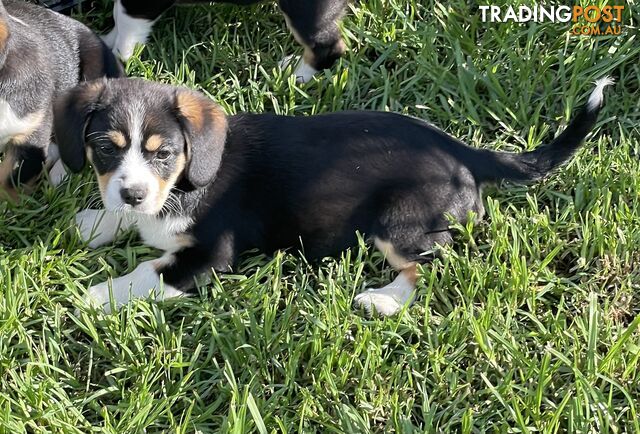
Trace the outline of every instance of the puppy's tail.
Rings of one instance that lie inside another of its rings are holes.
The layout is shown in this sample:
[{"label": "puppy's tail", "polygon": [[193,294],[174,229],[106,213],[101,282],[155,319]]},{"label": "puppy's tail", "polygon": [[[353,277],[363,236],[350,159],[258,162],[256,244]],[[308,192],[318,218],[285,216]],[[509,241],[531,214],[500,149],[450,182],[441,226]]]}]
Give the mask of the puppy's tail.
[{"label": "puppy's tail", "polygon": [[534,181],[540,179],[569,159],[580,146],[584,139],[594,126],[596,122],[604,100],[603,91],[605,87],[615,82],[609,77],[605,77],[595,81],[595,88],[592,92],[586,104],[578,113],[561,134],[549,144],[542,145],[533,151],[521,153],[513,153],[482,151],[485,155],[479,161],[476,177],[478,182],[488,182],[504,180],[519,182]]}]

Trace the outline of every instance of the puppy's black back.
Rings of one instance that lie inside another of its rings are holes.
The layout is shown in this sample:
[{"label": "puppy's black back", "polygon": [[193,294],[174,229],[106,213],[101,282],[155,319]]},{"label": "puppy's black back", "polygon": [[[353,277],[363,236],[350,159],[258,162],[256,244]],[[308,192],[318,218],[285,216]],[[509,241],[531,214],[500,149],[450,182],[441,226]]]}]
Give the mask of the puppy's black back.
[{"label": "puppy's black back", "polygon": [[[240,210],[237,216],[228,216],[220,223],[238,222],[237,237],[247,237],[245,248],[257,247],[272,250],[300,244],[309,257],[326,256],[353,245],[357,230],[372,235],[387,233],[389,225],[398,224],[401,214],[411,215],[413,228],[419,232],[446,229],[445,210],[462,219],[466,216],[468,203],[476,201],[478,189],[474,177],[465,165],[469,149],[422,121],[391,113],[373,112],[344,112],[310,117],[289,117],[269,115],[241,115],[230,118],[228,140],[222,167],[210,190],[208,203],[224,203],[205,212],[203,230],[210,233],[212,223],[231,210]],[[452,205],[456,197],[464,200],[459,209]],[[250,245],[261,239],[260,245]]]}]

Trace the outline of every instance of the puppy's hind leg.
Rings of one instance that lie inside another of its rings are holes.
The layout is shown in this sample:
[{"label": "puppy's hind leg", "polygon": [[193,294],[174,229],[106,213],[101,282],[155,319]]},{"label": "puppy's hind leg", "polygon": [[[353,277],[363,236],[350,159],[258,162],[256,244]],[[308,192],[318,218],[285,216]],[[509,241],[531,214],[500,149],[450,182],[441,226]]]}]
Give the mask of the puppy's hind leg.
[{"label": "puppy's hind leg", "polygon": [[391,283],[381,288],[371,288],[357,295],[354,300],[356,306],[362,308],[370,315],[377,313],[383,316],[390,316],[399,312],[404,306],[408,306],[413,302],[417,278],[416,264],[412,263],[407,268],[403,269]]},{"label": "puppy's hind leg", "polygon": [[[387,262],[400,272],[394,281],[384,287],[367,289],[355,297],[354,302],[356,306],[365,310],[368,315],[377,313],[383,316],[391,316],[401,311],[405,306],[409,306],[414,301],[417,278],[417,264],[429,262],[434,256],[434,250],[437,244],[445,244],[451,241],[449,231],[421,235],[419,242],[419,248],[413,247],[409,250],[396,248],[394,242],[375,237],[374,241],[376,246],[385,256]],[[413,251],[413,254],[406,254],[407,251]]]}]

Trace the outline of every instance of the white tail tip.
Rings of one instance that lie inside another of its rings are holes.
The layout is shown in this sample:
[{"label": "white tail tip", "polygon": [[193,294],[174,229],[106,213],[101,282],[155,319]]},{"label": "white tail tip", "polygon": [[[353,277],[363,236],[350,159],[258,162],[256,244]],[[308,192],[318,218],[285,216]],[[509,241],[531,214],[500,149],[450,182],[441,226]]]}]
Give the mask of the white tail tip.
[{"label": "white tail tip", "polygon": [[589,111],[594,111],[598,109],[602,105],[603,99],[603,91],[605,87],[609,85],[613,85],[615,82],[611,77],[607,76],[596,80],[595,87],[590,96],[587,103],[587,107]]}]

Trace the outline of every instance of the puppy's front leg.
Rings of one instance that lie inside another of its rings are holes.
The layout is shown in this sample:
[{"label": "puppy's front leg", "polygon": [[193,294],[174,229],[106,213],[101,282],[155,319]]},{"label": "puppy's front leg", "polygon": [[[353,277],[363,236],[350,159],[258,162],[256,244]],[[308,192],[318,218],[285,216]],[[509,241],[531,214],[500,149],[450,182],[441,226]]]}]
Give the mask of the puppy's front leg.
[{"label": "puppy's front leg", "polygon": [[133,223],[132,219],[124,215],[117,215],[109,211],[105,210],[86,209],[77,213],[75,220],[83,241],[88,242],[89,248],[96,248],[113,241],[119,232],[127,230]]},{"label": "puppy's front leg", "polygon": [[111,293],[113,296],[113,307],[116,309],[126,304],[133,298],[142,298],[153,295],[156,300],[166,299],[183,295],[183,292],[168,284],[161,285],[161,281],[160,276],[162,269],[175,260],[173,254],[168,254],[158,259],[144,262],[137,266],[134,271],[124,276],[98,284],[89,288],[88,292],[85,298],[88,303],[99,307],[103,307],[106,312],[111,312]]},{"label": "puppy's front leg", "polygon": [[[204,246],[200,244],[195,244],[190,237],[184,236],[182,240],[184,247],[176,252],[166,254],[158,259],[142,263],[133,272],[121,277],[94,286],[89,289],[86,299],[92,304],[102,306],[109,312],[111,306],[109,289],[111,286],[115,308],[125,305],[131,298],[139,298],[153,295],[155,299],[165,299],[184,295],[184,291],[194,287],[194,279],[209,268],[222,272],[229,271],[235,259],[235,245],[232,237],[229,233],[219,236],[218,240]],[[160,285],[161,277],[164,284]]]},{"label": "puppy's front leg", "polygon": [[137,44],[144,44],[151,32],[154,23],[164,11],[172,6],[176,0],[154,0],[153,2],[137,0],[116,0],[114,7],[114,12],[113,16],[115,24],[114,29],[107,35],[102,40],[111,48],[115,54],[126,60],[133,55],[134,50]]},{"label": "puppy's front leg", "polygon": [[54,143],[50,143],[47,154],[46,163],[47,167],[49,167],[49,177],[51,184],[55,187],[61,184],[63,180],[67,177],[67,172],[61,159],[60,160],[59,147]]}]

